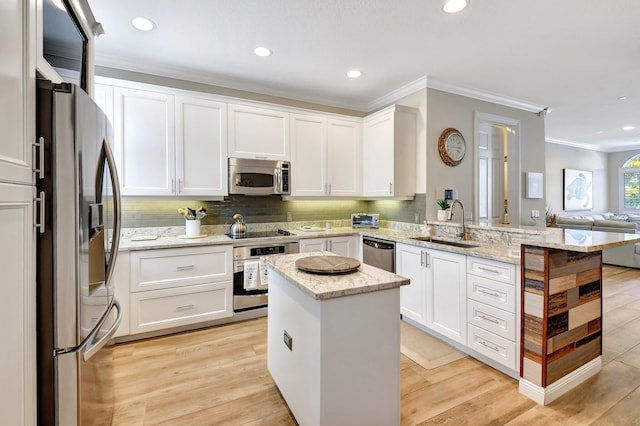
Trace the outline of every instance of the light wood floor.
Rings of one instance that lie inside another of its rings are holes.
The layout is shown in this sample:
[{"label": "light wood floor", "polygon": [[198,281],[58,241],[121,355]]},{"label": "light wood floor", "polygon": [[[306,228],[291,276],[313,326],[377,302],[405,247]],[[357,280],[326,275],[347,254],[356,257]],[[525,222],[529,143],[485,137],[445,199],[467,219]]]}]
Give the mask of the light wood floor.
[{"label": "light wood floor", "polygon": [[[404,356],[401,361],[401,425],[449,424],[454,425],[640,425],[640,271],[615,267],[604,267],[603,371],[547,407],[539,406],[519,393],[516,381],[468,357],[428,371]],[[124,426],[167,424],[172,425],[296,425],[266,368],[266,317],[253,320],[187,333],[117,345],[113,349],[116,390],[116,411],[113,425]]]}]

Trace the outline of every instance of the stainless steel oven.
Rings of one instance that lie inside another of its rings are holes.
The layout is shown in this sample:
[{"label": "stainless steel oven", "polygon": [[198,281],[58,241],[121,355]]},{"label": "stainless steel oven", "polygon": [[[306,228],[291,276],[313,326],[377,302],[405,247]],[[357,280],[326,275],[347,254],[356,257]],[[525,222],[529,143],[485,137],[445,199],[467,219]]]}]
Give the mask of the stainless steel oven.
[{"label": "stainless steel oven", "polygon": [[234,312],[237,312],[267,306],[268,302],[268,277],[264,263],[264,257],[269,255],[299,253],[299,246],[298,242],[269,243],[264,242],[260,243],[247,241],[247,245],[234,247],[233,251],[234,263]]}]

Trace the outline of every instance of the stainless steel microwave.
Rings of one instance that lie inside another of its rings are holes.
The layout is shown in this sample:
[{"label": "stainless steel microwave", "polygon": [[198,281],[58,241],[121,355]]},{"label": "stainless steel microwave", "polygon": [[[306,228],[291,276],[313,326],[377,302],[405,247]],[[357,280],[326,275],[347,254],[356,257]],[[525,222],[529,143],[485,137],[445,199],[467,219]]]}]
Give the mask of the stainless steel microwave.
[{"label": "stainless steel microwave", "polygon": [[229,194],[257,195],[286,195],[290,194],[290,163],[286,161],[234,158],[229,158]]}]

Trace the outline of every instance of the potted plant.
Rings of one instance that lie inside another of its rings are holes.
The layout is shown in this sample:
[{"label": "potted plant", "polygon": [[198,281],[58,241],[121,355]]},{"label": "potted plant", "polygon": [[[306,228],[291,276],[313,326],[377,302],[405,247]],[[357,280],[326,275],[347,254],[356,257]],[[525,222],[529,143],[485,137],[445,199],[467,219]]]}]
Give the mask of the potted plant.
[{"label": "potted plant", "polygon": [[440,221],[447,221],[448,211],[450,207],[449,201],[446,199],[441,199],[436,201],[437,204],[440,208],[437,213],[437,220]]}]

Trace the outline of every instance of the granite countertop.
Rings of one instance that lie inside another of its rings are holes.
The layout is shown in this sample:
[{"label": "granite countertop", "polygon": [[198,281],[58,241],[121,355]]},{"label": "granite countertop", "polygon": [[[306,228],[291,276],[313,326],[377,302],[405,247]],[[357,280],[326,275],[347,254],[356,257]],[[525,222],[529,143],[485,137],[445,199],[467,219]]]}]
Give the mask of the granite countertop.
[{"label": "granite countertop", "polygon": [[611,232],[584,230],[553,228],[548,228],[546,233],[535,235],[530,235],[513,241],[516,243],[542,247],[582,252],[591,252],[613,247],[631,244],[635,242],[640,242],[640,234],[632,234]]},{"label": "granite countertop", "polygon": [[286,255],[276,255],[268,256],[266,261],[269,266],[280,274],[288,281],[316,300],[323,300],[395,288],[409,284],[409,279],[400,276],[362,263],[356,272],[345,274],[317,274],[300,271],[295,265],[295,261],[303,257],[325,255],[329,256],[334,254],[327,252],[310,252]]},{"label": "granite countertop", "polygon": [[[238,246],[297,241],[308,238],[326,238],[355,235],[369,236],[430,249],[435,249],[520,265],[520,245],[522,244],[575,251],[590,252],[612,247],[640,242],[640,234],[629,234],[608,232],[554,228],[516,230],[520,232],[509,239],[499,238],[475,240],[471,241],[475,246],[468,248],[449,246],[432,242],[418,240],[414,238],[428,236],[428,226],[409,229],[389,229],[385,228],[375,229],[343,227],[328,229],[313,227],[307,230],[290,228],[292,235],[236,240],[232,239],[219,230],[208,231],[211,234],[198,238],[185,238],[177,233],[180,228],[141,228],[124,230],[120,243],[120,250],[128,251],[168,248],[191,247],[224,244]],[[476,229],[490,232],[501,229],[484,226],[475,226]],[[275,226],[271,224],[257,230],[272,230]],[[440,240],[454,241],[454,239],[442,236],[436,236]],[[146,236],[157,238],[137,241],[135,239]]]}]

